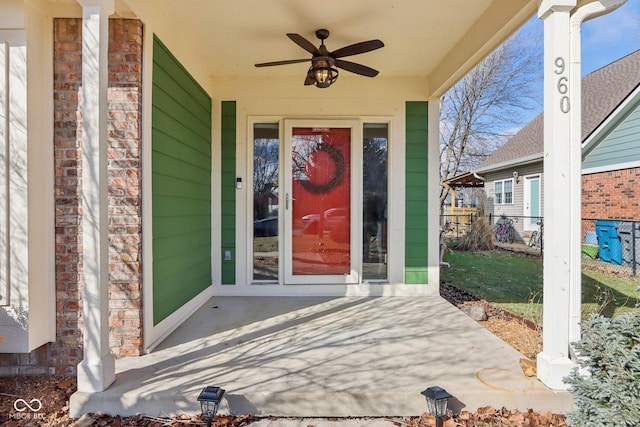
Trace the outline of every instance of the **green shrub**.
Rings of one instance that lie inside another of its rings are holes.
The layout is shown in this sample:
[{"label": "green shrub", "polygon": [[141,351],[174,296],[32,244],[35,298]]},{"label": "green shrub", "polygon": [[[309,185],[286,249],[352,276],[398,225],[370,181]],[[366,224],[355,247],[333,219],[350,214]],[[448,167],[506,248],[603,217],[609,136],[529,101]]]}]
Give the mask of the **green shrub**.
[{"label": "green shrub", "polygon": [[591,315],[583,326],[583,338],[576,346],[581,358],[581,370],[575,369],[565,380],[569,385],[575,400],[577,410],[569,414],[567,418],[570,424],[581,427],[600,427],[604,426],[629,427],[640,427],[640,309],[610,319],[597,314]]}]

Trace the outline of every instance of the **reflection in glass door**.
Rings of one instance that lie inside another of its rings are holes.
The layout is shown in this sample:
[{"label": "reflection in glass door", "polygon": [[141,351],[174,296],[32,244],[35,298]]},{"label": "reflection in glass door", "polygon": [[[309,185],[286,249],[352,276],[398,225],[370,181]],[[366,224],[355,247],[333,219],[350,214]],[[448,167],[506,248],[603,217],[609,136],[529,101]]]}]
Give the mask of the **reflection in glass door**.
[{"label": "reflection in glass door", "polygon": [[288,156],[290,162],[287,166],[288,177],[285,198],[287,245],[286,251],[288,264],[285,274],[286,283],[343,283],[352,281],[353,265],[352,241],[351,170],[352,127],[299,127],[293,126],[287,129],[289,136],[287,142]]},{"label": "reflection in glass door", "polygon": [[350,129],[293,128],[291,153],[292,159],[292,184],[290,201],[292,212],[292,271],[294,275],[342,275],[350,273],[350,211]]},{"label": "reflection in glass door", "polygon": [[254,127],[253,158],[253,281],[279,281],[279,237],[278,192],[280,151],[279,128],[278,123],[255,123]]},{"label": "reflection in glass door", "polygon": [[362,231],[363,235],[362,272],[363,279],[370,282],[383,282],[387,280],[387,202],[388,198],[387,189],[388,153],[388,125],[384,123],[365,123],[363,129],[363,164],[362,168],[363,184],[363,195],[362,202],[363,216]]}]

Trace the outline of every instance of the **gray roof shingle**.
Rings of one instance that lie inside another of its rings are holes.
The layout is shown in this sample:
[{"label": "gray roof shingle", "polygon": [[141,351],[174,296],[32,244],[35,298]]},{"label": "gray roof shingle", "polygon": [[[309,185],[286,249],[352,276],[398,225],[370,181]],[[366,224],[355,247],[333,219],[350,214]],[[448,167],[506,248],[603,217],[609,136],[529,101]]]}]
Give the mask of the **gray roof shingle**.
[{"label": "gray roof shingle", "polygon": [[[582,141],[588,138],[599,126],[640,84],[640,49],[616,61],[585,76],[582,80]],[[543,114],[540,114],[517,133],[478,166],[477,172],[484,172],[499,168],[508,164],[518,163],[524,159],[531,159],[537,156],[542,157],[543,149]]]}]

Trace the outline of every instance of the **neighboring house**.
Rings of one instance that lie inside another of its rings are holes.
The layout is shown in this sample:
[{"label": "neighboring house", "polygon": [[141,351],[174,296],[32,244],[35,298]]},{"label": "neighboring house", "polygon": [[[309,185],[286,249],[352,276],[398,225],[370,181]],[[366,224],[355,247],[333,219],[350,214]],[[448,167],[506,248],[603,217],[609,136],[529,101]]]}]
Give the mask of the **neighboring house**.
[{"label": "neighboring house", "polygon": [[[547,35],[550,45],[568,46],[568,16],[573,6],[565,0],[453,0],[377,2],[373,8],[369,0],[333,2],[318,9],[316,1],[291,1],[73,0],[3,0],[0,7],[0,293],[0,375],[49,373],[77,375],[79,392],[101,392],[114,381],[115,357],[138,356],[150,351],[213,296],[411,296],[439,294],[438,173],[439,99],[451,86],[537,12],[546,21],[565,22],[565,32]],[[337,82],[327,89],[314,88],[329,83],[326,66],[310,69],[315,30],[327,26],[332,32],[326,43],[329,50],[354,45],[342,54],[357,51],[362,40],[381,39],[387,46],[340,63],[345,68],[372,75],[371,67],[381,71],[376,78],[356,76],[343,69]],[[277,198],[259,196],[258,176],[262,183],[277,183]],[[256,68],[253,64],[292,58],[287,66]],[[304,233],[303,217],[316,220],[315,233]],[[548,339],[568,349],[562,332]],[[301,34],[311,42],[284,36],[289,32]]]},{"label": "neighboring house", "polygon": [[[582,85],[582,218],[640,220],[640,190],[638,185],[640,173],[640,52],[639,50],[583,77]],[[543,118],[542,113],[523,128],[481,164],[475,172],[485,178],[487,213],[497,217],[503,214],[518,218],[515,229],[524,237],[537,228],[537,217],[543,217],[543,197],[544,181],[543,158]]]}]

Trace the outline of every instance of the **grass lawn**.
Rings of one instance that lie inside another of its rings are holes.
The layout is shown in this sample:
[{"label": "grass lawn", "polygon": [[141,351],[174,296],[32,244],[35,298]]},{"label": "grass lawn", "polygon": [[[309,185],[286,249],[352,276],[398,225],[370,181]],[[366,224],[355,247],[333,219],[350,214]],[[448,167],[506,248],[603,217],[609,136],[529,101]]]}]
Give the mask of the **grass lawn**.
[{"label": "grass lawn", "polygon": [[[440,275],[442,281],[463,289],[479,297],[502,306],[511,311],[537,323],[542,324],[543,265],[540,259],[502,251],[473,252],[455,251],[448,251],[443,259],[451,264],[451,268],[442,268]],[[591,271],[582,271],[582,305],[583,317],[595,312],[611,317],[633,309],[638,301],[637,296],[637,289],[640,284],[640,278],[622,278]]]}]

